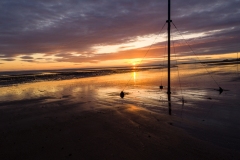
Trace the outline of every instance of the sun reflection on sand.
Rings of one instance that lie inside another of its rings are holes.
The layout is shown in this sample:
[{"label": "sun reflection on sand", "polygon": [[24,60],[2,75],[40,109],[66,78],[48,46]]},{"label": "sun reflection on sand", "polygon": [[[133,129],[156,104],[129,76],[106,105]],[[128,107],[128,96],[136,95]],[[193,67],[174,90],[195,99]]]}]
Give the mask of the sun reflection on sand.
[{"label": "sun reflection on sand", "polygon": [[141,110],[143,110],[143,108],[139,108],[138,106],[134,105],[127,105],[128,108],[127,109],[128,111],[135,112]]},{"label": "sun reflection on sand", "polygon": [[[95,77],[79,79],[68,80],[56,81],[47,81],[30,83],[24,84],[20,84],[16,86],[1,87],[0,90],[1,94],[0,101],[15,100],[29,99],[43,97],[51,97],[60,98],[69,95],[72,97],[82,97],[87,95],[91,100],[91,98],[95,99],[97,96],[98,100],[107,95],[113,95],[119,98],[119,94],[121,90],[125,89],[129,90],[133,89],[128,97],[138,97],[142,99],[146,98],[146,94],[149,97],[155,97],[155,92],[148,92],[151,88],[151,86],[158,86],[154,87],[158,92],[158,88],[160,79],[160,74],[158,70],[152,70],[154,71],[128,72],[130,73],[117,74],[106,76]],[[174,75],[173,80],[177,78]],[[133,81],[129,81],[130,78]]]},{"label": "sun reflection on sand", "polygon": [[134,83],[136,83],[136,72],[133,72],[133,75]]}]

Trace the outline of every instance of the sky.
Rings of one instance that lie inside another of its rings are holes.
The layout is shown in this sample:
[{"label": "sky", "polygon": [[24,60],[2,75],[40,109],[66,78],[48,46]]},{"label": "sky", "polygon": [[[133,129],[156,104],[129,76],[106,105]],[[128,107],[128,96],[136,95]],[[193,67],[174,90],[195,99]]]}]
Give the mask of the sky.
[{"label": "sky", "polygon": [[[167,25],[165,25],[167,18],[167,0],[57,0],[0,0],[0,71],[59,69],[70,68],[109,67],[139,65],[154,64],[158,64],[165,59],[166,53]],[[175,55],[179,61],[189,61],[197,57],[201,59],[206,59],[237,58],[237,54],[240,50],[240,0],[183,0],[172,0],[171,5],[171,18],[173,22],[171,26],[172,51],[171,55]],[[190,45],[193,51],[193,53],[186,43]]]}]

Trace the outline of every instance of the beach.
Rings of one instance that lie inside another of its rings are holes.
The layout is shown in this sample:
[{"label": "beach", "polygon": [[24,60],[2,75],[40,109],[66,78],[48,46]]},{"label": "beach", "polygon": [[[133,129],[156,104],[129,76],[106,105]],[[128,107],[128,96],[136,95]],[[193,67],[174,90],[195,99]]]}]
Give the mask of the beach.
[{"label": "beach", "polygon": [[[172,95],[171,116],[169,112],[166,90],[166,70],[157,68],[124,72],[120,73],[116,72],[109,74],[80,78],[57,80],[44,80],[17,84],[5,85],[0,88],[1,95],[0,102],[0,129],[0,159],[240,159],[240,124],[238,117],[240,112],[238,99],[239,95],[239,74],[235,72],[236,67],[231,65],[211,66],[208,71],[212,74],[213,79],[206,73],[205,68],[193,65],[180,65],[172,69]],[[218,84],[224,89],[222,94],[218,94]],[[119,95],[123,89],[126,96],[122,99]],[[160,85],[164,86],[163,90],[158,89]]]}]

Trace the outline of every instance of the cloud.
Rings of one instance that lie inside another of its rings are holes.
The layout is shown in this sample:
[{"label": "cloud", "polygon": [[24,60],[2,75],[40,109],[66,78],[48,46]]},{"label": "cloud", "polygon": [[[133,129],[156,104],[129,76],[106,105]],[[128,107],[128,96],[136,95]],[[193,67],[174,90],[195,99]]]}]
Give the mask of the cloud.
[{"label": "cloud", "polygon": [[36,62],[38,61],[28,59],[25,59],[21,61],[28,62]]},{"label": "cloud", "polygon": [[15,59],[13,58],[1,58],[1,60],[6,61],[15,61]]},{"label": "cloud", "polygon": [[[93,47],[99,45],[114,45],[129,42],[139,36],[143,36],[158,33],[165,22],[167,18],[167,1],[151,0],[117,0],[80,0],[43,0],[39,1],[25,0],[0,0],[0,49],[1,59],[7,61],[13,61],[16,56],[21,56],[21,59],[30,62],[34,62],[33,58],[35,53],[41,53],[46,55],[54,55],[60,58],[56,61],[76,62],[79,63],[85,61],[97,63],[100,60],[106,60],[121,59],[141,56],[145,50],[138,49],[107,54],[95,54]],[[177,27],[183,34],[206,33],[204,36],[194,40],[193,47],[200,54],[215,54],[240,51],[239,46],[240,24],[239,18],[240,16],[240,0],[234,0],[229,1],[221,0],[203,0],[199,1],[185,0],[176,0],[172,2],[172,20]],[[187,54],[186,47],[178,47],[178,50],[184,54]],[[152,50],[152,56],[156,52],[161,50]],[[176,30],[172,24],[172,30],[176,32]],[[215,30],[220,30],[217,32],[210,32]],[[160,48],[164,44],[158,44]],[[73,53],[80,55],[76,57]]]},{"label": "cloud", "polygon": [[26,60],[33,59],[33,57],[29,56],[23,56],[19,58]]}]

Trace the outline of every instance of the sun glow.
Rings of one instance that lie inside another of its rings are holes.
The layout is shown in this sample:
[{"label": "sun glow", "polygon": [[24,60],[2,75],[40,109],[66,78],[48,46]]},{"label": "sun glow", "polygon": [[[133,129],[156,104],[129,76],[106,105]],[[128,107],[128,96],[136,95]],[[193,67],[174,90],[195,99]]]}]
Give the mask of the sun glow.
[{"label": "sun glow", "polygon": [[140,58],[137,58],[133,59],[128,59],[127,62],[128,63],[132,65],[134,67],[135,67],[141,63],[141,59]]}]

